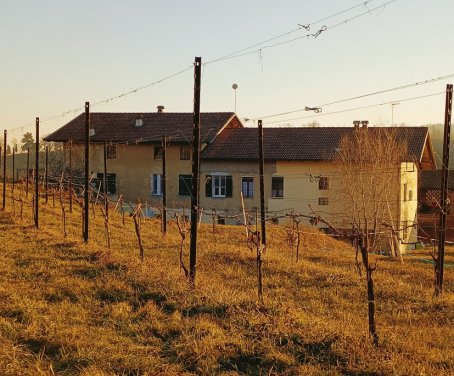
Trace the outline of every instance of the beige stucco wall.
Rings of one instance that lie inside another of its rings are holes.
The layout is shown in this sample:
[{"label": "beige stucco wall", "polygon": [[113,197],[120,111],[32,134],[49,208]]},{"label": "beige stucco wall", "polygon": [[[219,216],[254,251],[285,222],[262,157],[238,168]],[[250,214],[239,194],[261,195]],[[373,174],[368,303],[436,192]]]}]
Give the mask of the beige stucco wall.
[{"label": "beige stucco wall", "polygon": [[[327,220],[331,220],[330,212],[332,197],[330,197],[331,190],[319,190],[319,183],[318,176],[322,176],[330,178],[330,188],[333,183],[332,178],[338,170],[334,164],[323,162],[280,161],[276,163],[276,169],[272,176],[279,176],[284,177],[284,198],[272,198],[268,195],[268,207],[269,211],[293,210],[298,213],[303,214],[311,214],[310,205],[314,211],[320,211],[327,212],[323,215]],[[319,205],[319,197],[325,197],[329,199],[330,205]],[[308,226],[309,222],[303,221]]]},{"label": "beige stucco wall", "polygon": [[[267,197],[269,211],[291,210],[303,214],[311,214],[311,208],[336,227],[341,228],[349,225],[342,221],[342,214],[347,214],[349,208],[343,205],[336,190],[338,186],[336,182],[339,178],[342,170],[340,166],[330,162],[307,162],[281,161],[276,163],[276,168],[272,176],[284,176],[284,198],[275,198]],[[395,193],[391,198],[389,205],[394,224],[396,228],[404,223],[411,225],[417,221],[417,180],[418,174],[416,165],[410,162],[401,164],[400,179],[400,188],[396,186]],[[403,239],[404,243],[417,241],[417,230],[409,228],[407,238]],[[323,190],[319,189],[319,176],[329,177],[329,190]],[[402,253],[413,247],[413,245],[400,244],[399,248]],[[329,205],[319,205],[319,200],[322,196],[328,198]],[[407,199],[404,201],[404,184],[407,184]],[[384,244],[382,248],[388,250],[390,244]],[[327,225],[318,223],[319,228]],[[308,220],[304,224],[309,225]],[[387,178],[385,173],[383,179]],[[410,201],[410,190],[412,196]],[[402,238],[403,231],[400,235]]]},{"label": "beige stucco wall", "polygon": [[[214,209],[221,214],[230,215],[238,215],[242,210],[241,196],[242,184],[242,177],[253,177],[254,187],[254,193],[252,198],[244,198],[245,211],[253,211],[256,209],[260,210],[260,192],[259,169],[258,162],[216,161],[209,161],[203,160],[201,163],[201,177],[200,206],[206,210],[210,210]],[[206,197],[205,192],[205,180],[207,175],[211,175],[216,173],[225,173],[232,176],[232,197],[228,198]],[[275,164],[270,162],[266,162],[264,168],[264,180],[265,198],[271,197],[271,177],[275,169]],[[228,224],[236,221],[227,221]],[[264,202],[266,207],[267,201]]]},{"label": "beige stucco wall", "polygon": [[[401,227],[406,224],[410,226],[417,223],[417,215],[418,199],[417,195],[418,191],[418,171],[415,163],[407,162],[401,164],[401,176],[400,199],[399,201],[400,205],[400,223]],[[403,238],[405,232],[403,230],[401,236],[404,242],[405,243],[413,243],[417,241],[417,228],[409,228],[407,232],[407,236]],[[401,251],[404,252],[407,250],[414,248],[414,245],[410,244],[401,244]],[[407,193],[405,194],[405,184]]]},{"label": "beige stucco wall", "polygon": [[[139,199],[142,203],[152,204],[155,202],[162,202],[162,195],[152,195],[152,174],[162,174],[162,160],[154,160],[154,147],[160,145],[140,144],[138,145],[116,145],[116,159],[107,159],[107,173],[116,173],[116,184],[117,192],[116,197],[122,194],[126,202],[134,202]],[[180,174],[191,175],[191,160],[180,160],[180,145],[168,145],[166,151],[166,180],[167,206],[170,207],[180,208],[184,206],[189,207],[190,196],[178,196],[179,185],[179,179],[178,178]],[[95,173],[104,173],[103,145],[93,143],[90,147],[90,172]]]}]

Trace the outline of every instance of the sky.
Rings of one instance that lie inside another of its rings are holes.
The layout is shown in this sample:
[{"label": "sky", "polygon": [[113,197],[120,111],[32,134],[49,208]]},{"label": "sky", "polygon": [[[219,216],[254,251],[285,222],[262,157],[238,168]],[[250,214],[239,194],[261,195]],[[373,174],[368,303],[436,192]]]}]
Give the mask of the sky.
[{"label": "sky", "polygon": [[[23,133],[34,130],[35,116],[41,118],[41,134],[45,135],[59,128],[83,111],[84,101],[90,101],[92,112],[155,112],[158,105],[164,105],[167,112],[193,112],[193,65],[196,55],[202,58],[201,112],[234,111],[236,93],[236,112],[246,126],[254,126],[257,119],[263,119],[264,126],[301,126],[316,121],[322,126],[351,126],[353,120],[368,120],[371,125],[403,124],[415,126],[444,122],[446,84],[454,82],[453,22],[454,0],[282,0],[278,2],[270,0],[159,0],[0,0],[0,102],[0,128],[8,129],[8,138],[20,139]],[[450,78],[391,91],[387,90],[450,75]],[[304,111],[304,107],[320,107],[322,112]],[[387,92],[351,100],[345,100],[381,91]],[[217,59],[242,50],[228,59]]]}]

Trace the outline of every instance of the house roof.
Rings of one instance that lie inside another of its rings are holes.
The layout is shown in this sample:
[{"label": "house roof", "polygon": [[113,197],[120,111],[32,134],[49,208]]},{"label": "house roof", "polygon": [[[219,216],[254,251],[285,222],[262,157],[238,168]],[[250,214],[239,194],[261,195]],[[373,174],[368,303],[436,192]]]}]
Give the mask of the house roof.
[{"label": "house roof", "polygon": [[[173,142],[186,142],[193,139],[193,113],[155,113],[90,113],[90,126],[96,133],[90,137],[90,142],[151,142],[160,142],[164,134]],[[215,112],[211,113],[201,113],[201,141],[211,141],[222,128],[234,118],[237,125],[241,123],[233,112]],[[82,113],[59,129],[46,137],[45,141],[64,142],[70,141],[84,142],[85,114]],[[138,118],[142,119],[143,125],[138,127],[135,125]]]},{"label": "house roof", "polygon": [[[354,131],[354,127],[318,127],[310,128],[306,127],[292,128],[264,128],[264,159],[273,161],[282,160],[300,160],[316,161],[329,159],[333,155],[343,136]],[[225,129],[203,153],[202,158],[208,160],[256,160],[258,156],[258,128],[243,128],[241,129]],[[428,127],[397,127],[397,138],[407,141],[409,158],[420,161],[422,157],[428,135]],[[368,132],[377,132],[378,128],[370,127]]]},{"label": "house roof", "polygon": [[[441,190],[442,170],[423,170],[420,174],[420,180],[419,185],[420,189]],[[448,174],[448,189],[454,189],[454,171],[449,169]]]}]

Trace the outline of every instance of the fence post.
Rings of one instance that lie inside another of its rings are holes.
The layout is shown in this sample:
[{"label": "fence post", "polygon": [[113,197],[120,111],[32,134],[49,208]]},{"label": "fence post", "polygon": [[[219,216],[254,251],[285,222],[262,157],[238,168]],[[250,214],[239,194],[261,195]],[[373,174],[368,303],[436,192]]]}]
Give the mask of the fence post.
[{"label": "fence post", "polygon": [[35,207],[35,227],[38,228],[39,226],[39,215],[38,211],[39,207],[39,117],[37,117],[36,120],[36,133],[35,152],[36,156],[35,157],[35,203],[34,201]]},{"label": "fence post", "polygon": [[29,171],[30,153],[30,147],[27,147],[27,161],[26,166],[27,164],[26,181],[26,195],[28,198],[29,182]]},{"label": "fence post", "polygon": [[105,209],[105,215],[108,220],[109,214],[109,204],[108,195],[107,176],[107,141],[104,141],[104,177],[103,181],[104,185],[104,189]]},{"label": "fence post", "polygon": [[201,57],[196,57],[194,65],[194,101],[193,124],[193,154],[192,165],[191,216],[190,258],[189,273],[189,281],[191,286],[195,287],[196,267],[197,243],[198,216],[199,198],[199,188],[200,184],[199,180],[200,160],[200,96],[201,74]]},{"label": "fence post", "polygon": [[264,187],[264,163],[263,140],[263,135],[262,120],[258,120],[259,144],[259,163],[260,185],[260,203],[261,225],[261,239],[262,243],[266,248],[266,233],[265,210]]},{"label": "fence post", "polygon": [[446,88],[445,122],[444,123],[444,134],[443,155],[441,193],[441,210],[440,215],[439,236],[438,253],[436,263],[436,272],[435,291],[436,295],[441,295],[442,293],[444,268],[444,261],[446,230],[446,219],[448,208],[448,192],[449,188],[448,184],[450,139],[452,102],[453,88],[453,84],[448,84]]},{"label": "fence post", "polygon": [[48,146],[46,146],[45,151],[45,199],[46,205],[48,202]]},{"label": "fence post", "polygon": [[84,242],[88,242],[89,230],[89,153],[90,131],[90,115],[89,110],[90,112],[89,102],[85,102],[85,179],[84,186],[85,190],[84,195],[84,232],[83,230],[84,238]]},{"label": "fence post", "polygon": [[3,196],[2,209],[5,210],[6,206],[6,164],[7,144],[7,130],[4,130],[4,142],[3,169]]},{"label": "fence post", "polygon": [[167,217],[166,208],[167,204],[166,187],[166,135],[162,136],[162,177],[161,181],[162,197],[162,203],[163,207],[162,214],[162,229],[163,235],[166,235],[167,225]]},{"label": "fence post", "polygon": [[69,175],[68,179],[69,193],[69,210],[71,214],[72,212],[72,196],[73,192],[72,185],[72,140],[70,140],[69,153]]}]

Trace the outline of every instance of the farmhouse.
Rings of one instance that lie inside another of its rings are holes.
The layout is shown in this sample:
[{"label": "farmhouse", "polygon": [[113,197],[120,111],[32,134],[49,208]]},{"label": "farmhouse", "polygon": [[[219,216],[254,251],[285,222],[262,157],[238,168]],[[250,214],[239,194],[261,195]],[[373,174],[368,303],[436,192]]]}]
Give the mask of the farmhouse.
[{"label": "farmhouse", "polygon": [[[339,227],[348,227],[348,223],[342,223],[350,208],[342,207],[338,186],[343,173],[342,165],[336,159],[336,153],[343,137],[359,131],[371,133],[372,138],[378,136],[378,131],[383,128],[366,128],[352,127],[292,128],[264,128],[265,184],[266,209],[271,217],[276,212],[276,217],[285,212],[310,213],[310,206],[316,213],[321,213]],[[242,208],[240,192],[242,192],[246,209],[252,210],[259,207],[259,180],[257,163],[258,153],[257,130],[251,128],[225,129],[204,152],[201,169],[207,183],[206,196],[201,200],[204,207],[210,207],[226,211],[237,211]],[[428,129],[424,127],[406,127],[404,128],[385,128],[394,132],[397,140],[405,144],[407,148],[399,168],[394,173],[398,180],[395,187],[392,187],[393,196],[389,198],[389,207],[396,228],[402,228],[401,243],[411,243],[416,241],[416,228],[411,227],[417,220],[417,203],[418,171],[434,169],[435,165]],[[386,171],[380,176],[380,180],[390,180],[390,172]],[[218,189],[225,181],[231,188],[224,191]],[[407,248],[405,244],[401,245],[401,252]]]},{"label": "farmhouse", "polygon": [[[104,168],[104,143],[107,142],[108,192],[116,198],[121,194],[128,201],[140,200],[151,204],[162,202],[162,135],[167,137],[166,172],[167,206],[179,209],[190,206],[191,166],[192,113],[165,113],[161,109],[154,113],[91,113],[91,155],[90,168],[95,178],[102,179]],[[356,132],[366,132],[376,138],[381,128],[365,126],[361,127],[279,128],[264,128],[264,157],[265,208],[270,218],[291,211],[308,214],[310,210],[323,214],[338,226],[348,226],[346,219],[351,208],[342,207],[338,189],[343,172],[342,165],[336,158],[342,139]],[[200,206],[207,210],[215,209],[221,221],[235,223],[234,216],[242,212],[243,207],[249,211],[259,209],[258,133],[256,128],[244,127],[235,113],[201,113],[201,137],[202,141]],[[388,206],[395,228],[402,228],[399,242],[403,251],[406,247],[405,243],[415,243],[417,230],[411,226],[417,222],[418,178],[420,171],[435,169],[435,164],[428,129],[424,127],[404,127],[400,128],[385,128],[394,132],[396,139],[407,146],[398,168],[392,173],[399,178],[392,188]],[[69,140],[75,148],[83,148],[84,115],[80,115],[46,138],[47,141],[64,142],[67,148]],[[390,170],[383,173],[381,180],[390,181]]]},{"label": "farmhouse", "polygon": [[[137,200],[150,203],[160,202],[162,198],[162,136],[166,136],[166,183],[167,205],[176,208],[190,207],[191,166],[193,113],[165,113],[160,105],[156,113],[90,113],[91,131],[90,144],[90,168],[93,177],[102,180],[104,168],[104,143],[107,142],[107,166],[108,192],[115,197],[121,194],[126,201],[133,202]],[[224,113],[201,113],[201,122],[203,126],[201,132],[201,140],[203,149],[209,144],[226,128],[242,127],[241,122],[233,112]],[[64,143],[64,148],[82,149],[84,140],[85,115],[81,114],[50,135],[44,140]]]}]

